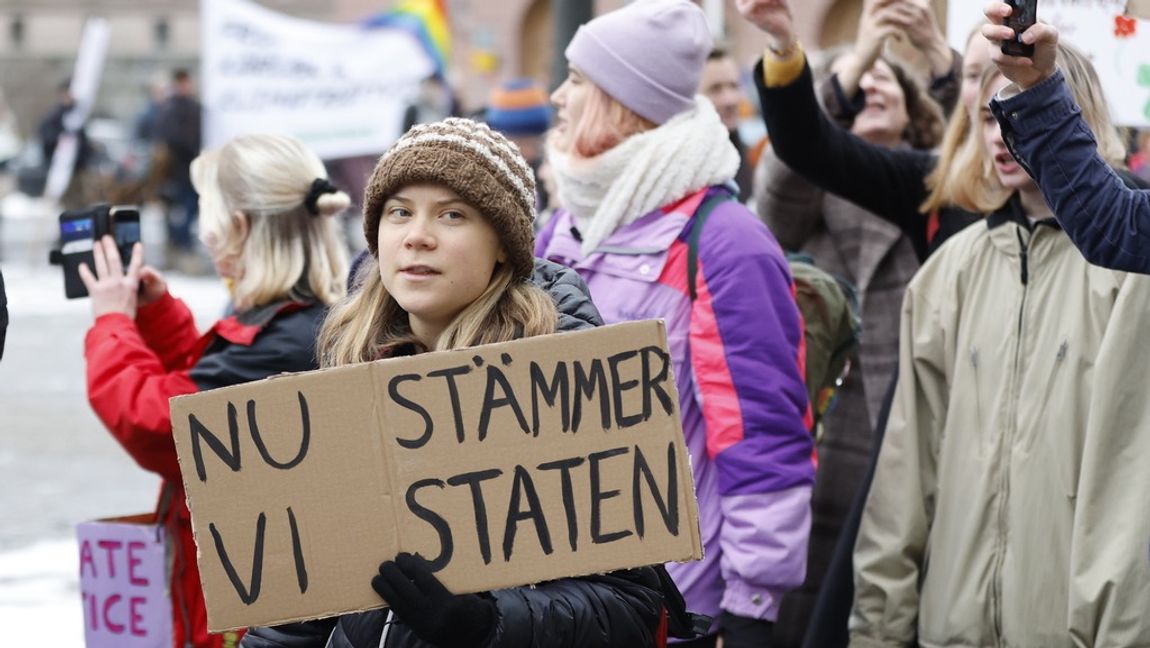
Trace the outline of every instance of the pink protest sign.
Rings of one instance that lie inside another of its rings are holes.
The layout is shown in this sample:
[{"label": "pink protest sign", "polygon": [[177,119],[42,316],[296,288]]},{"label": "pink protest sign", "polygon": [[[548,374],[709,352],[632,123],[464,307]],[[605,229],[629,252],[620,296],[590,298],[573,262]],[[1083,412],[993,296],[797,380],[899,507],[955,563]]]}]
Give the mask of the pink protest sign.
[{"label": "pink protest sign", "polygon": [[80,584],[84,614],[86,646],[90,648],[170,648],[172,640],[171,606],[166,579],[165,536],[151,521],[151,516],[133,517],[87,522],[77,525],[80,559]]}]

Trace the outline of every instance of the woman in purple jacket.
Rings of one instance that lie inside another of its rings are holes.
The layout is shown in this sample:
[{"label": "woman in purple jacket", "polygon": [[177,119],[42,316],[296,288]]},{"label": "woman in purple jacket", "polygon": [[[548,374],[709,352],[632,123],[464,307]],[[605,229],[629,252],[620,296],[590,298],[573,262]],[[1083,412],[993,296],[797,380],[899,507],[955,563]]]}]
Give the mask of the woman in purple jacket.
[{"label": "woman in purple jacket", "polygon": [[781,248],[755,215],[732,199],[717,203],[694,245],[689,241],[700,206],[730,190],[721,186],[733,177],[740,161],[714,108],[695,92],[712,41],[702,11],[688,0],[644,0],[602,16],[582,26],[567,49],[570,75],[552,96],[558,120],[547,146],[563,207],[539,235],[535,254],[573,267],[581,274],[607,323],[660,317],[666,321],[686,439],[691,455],[706,557],[702,562],[667,566],[692,611],[719,617],[719,625],[699,645],[713,645],[720,632],[727,648],[767,645],[782,594],[803,582],[810,521],[810,499],[813,480],[812,441],[807,425],[808,404],[802,377],[802,322],[793,297],[793,283]]}]

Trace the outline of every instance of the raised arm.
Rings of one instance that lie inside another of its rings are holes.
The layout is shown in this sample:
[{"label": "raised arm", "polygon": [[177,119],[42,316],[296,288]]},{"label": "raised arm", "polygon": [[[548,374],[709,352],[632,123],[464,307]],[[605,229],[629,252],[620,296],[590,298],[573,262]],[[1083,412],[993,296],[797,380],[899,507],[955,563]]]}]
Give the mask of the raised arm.
[{"label": "raised arm", "polygon": [[1033,58],[1006,56],[999,51],[997,45],[1011,34],[1010,28],[997,24],[1011,10],[1007,4],[989,6],[986,13],[993,22],[983,26],[982,34],[996,46],[993,58],[1005,76],[1014,82],[990,106],[1002,128],[1003,137],[1012,153],[1035,180],[1063,228],[1088,261],[1096,265],[1124,271],[1150,273],[1150,192],[1130,188],[1098,154],[1096,141],[1055,62],[1058,34],[1054,26],[1037,23],[1022,35],[1023,41],[1036,46]]},{"label": "raised arm", "polygon": [[917,151],[895,151],[867,143],[833,124],[819,108],[813,89],[811,71],[793,34],[784,0],[739,0],[740,12],[755,24],[768,27],[768,48],[753,74],[772,145],[779,158],[794,170],[823,189],[836,194],[899,226],[910,238],[920,258],[925,258],[928,249],[926,216],[918,211],[926,195],[924,180],[934,164],[934,158],[928,153]]}]

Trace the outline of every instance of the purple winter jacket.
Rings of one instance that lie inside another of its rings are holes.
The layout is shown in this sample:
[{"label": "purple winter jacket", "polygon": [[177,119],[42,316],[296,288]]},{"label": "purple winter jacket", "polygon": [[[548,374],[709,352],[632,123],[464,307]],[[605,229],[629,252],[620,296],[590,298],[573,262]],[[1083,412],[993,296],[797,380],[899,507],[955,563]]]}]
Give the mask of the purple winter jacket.
[{"label": "purple winter jacket", "polygon": [[692,303],[687,287],[687,242],[695,211],[711,190],[704,189],[620,228],[585,258],[571,214],[561,210],[537,238],[536,255],[573,267],[584,279],[606,323],[655,318],[664,319],[679,395],[683,429],[692,463],[705,557],[702,561],[667,566],[692,611],[717,617],[721,609],[744,617],[775,620],[783,593],[803,583],[810,523],[810,500],[814,474],[811,436],[806,425],[808,406],[802,375],[802,323],[793,295],[793,284],[783,252],[766,227],[745,207],[731,200],[718,205],[707,222],[700,237],[696,277],[697,299]]}]

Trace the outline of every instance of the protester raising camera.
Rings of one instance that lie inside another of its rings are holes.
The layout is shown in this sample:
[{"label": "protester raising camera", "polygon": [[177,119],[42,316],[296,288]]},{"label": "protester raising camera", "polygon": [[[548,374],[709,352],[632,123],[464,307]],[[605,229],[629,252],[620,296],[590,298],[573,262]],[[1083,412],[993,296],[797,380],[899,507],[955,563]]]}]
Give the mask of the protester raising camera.
[{"label": "protester raising camera", "polygon": [[168,531],[174,640],[176,647],[216,648],[237,642],[236,634],[209,635],[192,534],[172,433],[168,402],[172,397],[260,379],[276,373],[316,369],[314,339],[327,307],[343,295],[347,256],[334,217],[350,205],[350,198],[329,183],[321,161],[297,142],[287,137],[256,135],[237,138],[218,149],[203,153],[192,164],[191,175],[201,202],[201,238],[229,289],[235,314],[218,321],[201,337],[186,304],[169,294],[164,277],[142,263],[142,246],[136,243],[126,268],[112,237],[104,237],[93,246],[94,267],[81,266],[80,275],[90,294],[94,322],[85,339],[88,396],[95,413],[140,466],[161,476],[163,482],[156,516]]},{"label": "protester raising camera", "polygon": [[991,104],[1012,153],[1035,180],[1059,222],[1076,245],[1091,263],[1115,269],[1150,274],[1150,191],[1130,187],[1131,179],[1120,177],[1101,155],[1096,141],[1085,124],[1083,110],[1074,100],[1062,71],[1055,65],[1059,31],[1051,25],[1039,22],[1020,35],[1023,42],[1035,47],[1032,57],[1011,56],[1000,52],[1001,43],[1014,37],[1014,31],[1001,23],[1012,13],[1010,5],[996,2],[984,11],[990,23],[983,26],[982,34],[995,45],[994,63],[1013,84],[1004,89]]}]

